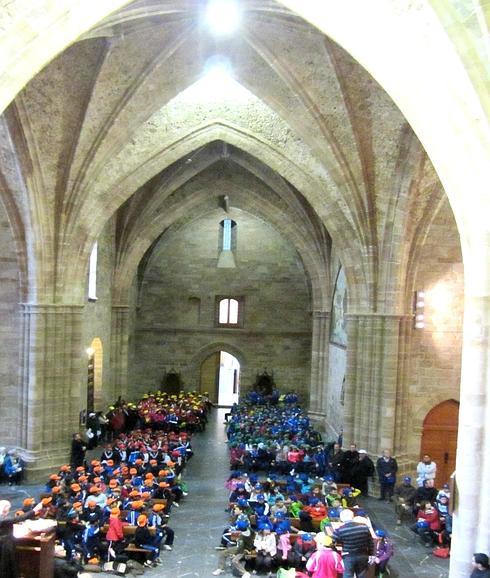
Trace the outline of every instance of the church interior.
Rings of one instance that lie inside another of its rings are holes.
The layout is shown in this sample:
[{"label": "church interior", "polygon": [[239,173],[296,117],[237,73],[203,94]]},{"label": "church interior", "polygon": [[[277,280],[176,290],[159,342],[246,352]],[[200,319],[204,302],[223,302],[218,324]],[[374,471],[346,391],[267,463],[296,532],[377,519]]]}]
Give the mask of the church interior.
[{"label": "church interior", "polygon": [[[210,21],[209,3],[202,0],[54,0],[0,2],[3,35],[0,39],[0,296],[1,374],[0,437],[2,445],[21,448],[29,457],[28,477],[35,481],[65,461],[70,441],[87,409],[104,410],[117,398],[138,399],[147,391],[164,387],[207,392],[213,404],[230,405],[268,376],[282,392],[295,390],[326,440],[343,436],[344,444],[355,443],[375,456],[389,447],[404,473],[413,471],[422,454],[429,453],[439,465],[439,484],[454,474],[457,493],[450,578],[466,577],[472,552],[490,550],[490,497],[482,491],[490,474],[490,225],[490,90],[489,3],[482,0],[432,0],[362,3],[351,0],[245,0],[221,3],[218,23]],[[225,380],[234,393],[221,399]],[[238,12],[227,19],[226,8],[233,3]]]}]

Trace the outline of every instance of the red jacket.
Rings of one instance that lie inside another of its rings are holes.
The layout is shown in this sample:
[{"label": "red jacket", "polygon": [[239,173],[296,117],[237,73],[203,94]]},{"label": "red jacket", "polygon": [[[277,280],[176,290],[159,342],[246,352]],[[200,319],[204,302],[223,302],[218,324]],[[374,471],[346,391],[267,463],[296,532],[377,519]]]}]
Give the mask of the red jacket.
[{"label": "red jacket", "polygon": [[431,531],[438,531],[441,529],[440,522],[439,514],[435,508],[433,508],[433,511],[429,513],[424,510],[420,510],[417,515],[418,520],[422,519],[428,521]]},{"label": "red jacket", "polygon": [[124,536],[123,529],[124,525],[125,525],[119,517],[113,516],[111,514],[109,521],[109,528],[106,537],[107,540],[112,541],[119,541],[123,540]]}]

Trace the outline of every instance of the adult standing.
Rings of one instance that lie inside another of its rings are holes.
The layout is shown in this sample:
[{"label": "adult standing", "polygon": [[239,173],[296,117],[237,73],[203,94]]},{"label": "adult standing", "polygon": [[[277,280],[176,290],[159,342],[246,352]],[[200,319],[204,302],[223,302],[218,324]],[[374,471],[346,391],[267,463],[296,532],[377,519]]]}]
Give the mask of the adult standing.
[{"label": "adult standing", "polygon": [[348,509],[341,511],[340,520],[344,524],[336,529],[333,534],[334,541],[342,545],[342,551],[344,567],[344,571],[343,578],[364,578],[367,571],[370,557],[374,555],[374,544],[370,530],[367,525],[353,521],[354,513]]},{"label": "adult standing", "polygon": [[342,479],[342,467],[344,456],[344,452],[343,452],[339,443],[334,443],[332,448],[328,451],[327,463],[328,473],[333,476],[335,482],[340,483]]},{"label": "adult standing", "polygon": [[345,451],[342,458],[342,463],[341,467],[342,473],[342,482],[352,484],[352,470],[359,460],[359,453],[356,444],[351,444],[348,450]]},{"label": "adult standing", "polygon": [[88,450],[94,449],[98,444],[100,434],[101,434],[99,418],[95,412],[90,412],[88,416],[86,424],[87,430],[87,437],[89,438],[88,445]]},{"label": "adult standing", "polygon": [[352,486],[360,490],[363,496],[368,496],[368,478],[373,476],[375,471],[374,463],[373,462],[368,455],[366,450],[360,449],[358,453],[359,459],[352,465],[350,477],[350,482]]},{"label": "adult standing", "polygon": [[81,437],[79,433],[74,433],[72,437],[71,451],[71,455],[70,462],[73,468],[79,467],[84,465],[86,446]]},{"label": "adult standing", "polygon": [[417,466],[417,485],[421,488],[424,484],[424,480],[435,480],[437,471],[437,467],[436,463],[432,461],[431,457],[427,454],[425,454],[420,461]]},{"label": "adult standing", "polygon": [[382,455],[377,461],[376,468],[380,485],[380,492],[381,494],[379,499],[383,501],[387,499],[392,501],[396,479],[396,474],[398,470],[398,465],[396,459],[392,457],[389,449],[384,449]]}]

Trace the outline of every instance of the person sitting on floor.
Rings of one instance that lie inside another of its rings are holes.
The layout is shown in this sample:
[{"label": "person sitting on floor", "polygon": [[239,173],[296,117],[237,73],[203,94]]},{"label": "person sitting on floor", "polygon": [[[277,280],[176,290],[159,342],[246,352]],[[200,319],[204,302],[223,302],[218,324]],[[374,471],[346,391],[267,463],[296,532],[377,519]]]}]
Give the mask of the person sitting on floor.
[{"label": "person sitting on floor", "polygon": [[414,499],[416,492],[416,488],[412,485],[412,481],[411,477],[407,476],[403,478],[403,482],[395,487],[394,493],[395,507],[395,511],[398,525],[402,524],[402,518],[407,517],[411,518],[414,504]]},{"label": "person sitting on floor", "polygon": [[429,547],[433,545],[436,537],[436,533],[440,531],[441,526],[438,512],[431,503],[426,503],[422,509],[421,507],[417,514],[417,522],[410,527],[412,531],[418,534],[425,546]]}]

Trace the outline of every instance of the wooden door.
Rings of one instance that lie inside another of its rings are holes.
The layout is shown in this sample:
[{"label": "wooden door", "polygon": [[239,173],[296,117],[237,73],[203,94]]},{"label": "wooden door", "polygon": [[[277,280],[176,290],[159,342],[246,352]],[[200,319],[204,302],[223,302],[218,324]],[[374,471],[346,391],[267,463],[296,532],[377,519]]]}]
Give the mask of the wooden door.
[{"label": "wooden door", "polygon": [[427,415],[424,421],[421,448],[421,455],[428,454],[437,465],[436,487],[440,488],[443,484],[448,482],[451,475],[455,471],[458,425],[459,402],[452,400],[448,400],[432,408]]},{"label": "wooden door", "polygon": [[203,392],[207,391],[211,402],[215,404],[218,404],[219,383],[220,351],[212,354],[202,362],[200,376],[200,391]]}]

